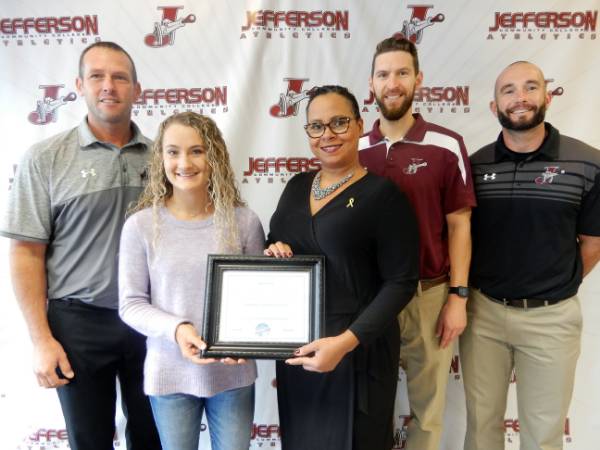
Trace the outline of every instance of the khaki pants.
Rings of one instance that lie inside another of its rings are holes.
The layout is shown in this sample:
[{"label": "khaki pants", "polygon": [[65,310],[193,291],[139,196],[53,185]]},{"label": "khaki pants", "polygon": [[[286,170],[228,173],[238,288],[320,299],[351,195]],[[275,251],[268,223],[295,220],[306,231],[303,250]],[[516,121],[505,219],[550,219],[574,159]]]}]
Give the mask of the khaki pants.
[{"label": "khaki pants", "polygon": [[563,433],[565,420],[572,394],[576,364],[579,355],[582,319],[579,301],[576,296],[553,305],[527,309],[505,306],[489,300],[479,290],[472,290],[468,305],[468,325],[460,340],[460,347],[467,406],[467,429],[464,450],[504,450],[504,432],[503,423],[507,400],[507,394],[511,372],[514,366],[516,379],[521,450],[559,450],[563,448]]},{"label": "khaki pants", "polygon": [[401,331],[401,363],[406,373],[411,419],[408,425],[406,450],[438,450],[441,438],[446,396],[446,389],[449,377],[449,370],[453,352],[453,344],[444,349],[439,346],[440,338],[435,336],[436,326],[439,314],[447,299],[448,283],[443,283],[439,285],[422,292],[419,285],[417,293],[398,317]]}]

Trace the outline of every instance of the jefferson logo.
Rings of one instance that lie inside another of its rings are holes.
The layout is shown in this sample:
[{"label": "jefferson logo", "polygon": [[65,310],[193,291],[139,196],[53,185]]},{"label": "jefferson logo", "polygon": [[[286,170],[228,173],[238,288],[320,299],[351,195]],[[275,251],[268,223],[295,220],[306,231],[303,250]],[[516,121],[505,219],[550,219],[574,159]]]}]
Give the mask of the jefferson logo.
[{"label": "jefferson logo", "polygon": [[178,10],[183,8],[183,6],[160,6],[156,8],[162,11],[162,18],[160,22],[155,22],[153,32],[145,37],[144,41],[146,45],[156,48],[174,44],[175,40],[175,33],[178,29],[183,27],[187,24],[196,22],[196,17],[194,14],[190,14],[180,19],[177,18]]},{"label": "jefferson logo", "polygon": [[243,172],[242,184],[248,184],[252,178],[257,185],[262,182],[268,184],[273,184],[277,178],[282,183],[286,183],[288,179],[296,173],[320,169],[320,162],[317,158],[295,157],[269,157],[265,158],[261,157],[258,158],[250,157],[248,169]]},{"label": "jefferson logo", "polygon": [[299,107],[300,102],[308,98],[312,90],[302,89],[304,82],[310,80],[306,78],[301,79],[297,78],[284,78],[283,81],[287,82],[287,89],[285,93],[280,93],[279,103],[271,106],[269,111],[270,115],[277,118],[285,118],[298,115]]},{"label": "jefferson logo", "polygon": [[411,163],[405,168],[403,168],[403,173],[404,173],[408,175],[413,175],[417,173],[418,169],[422,168],[427,167],[428,163],[422,159],[418,158],[411,158],[412,163]]},{"label": "jefferson logo", "polygon": [[[506,441],[509,443],[513,442],[515,438],[517,438],[520,432],[520,424],[518,419],[514,419],[506,418],[503,423]],[[570,429],[570,419],[567,417],[565,421],[563,433],[565,438],[565,442],[570,443],[572,440]]]},{"label": "jefferson logo", "polygon": [[450,376],[452,376],[455,380],[459,380],[461,377],[460,360],[459,355],[455,354],[453,356],[451,360],[449,372]]},{"label": "jefferson logo", "polygon": [[418,44],[422,41],[424,29],[433,25],[436,23],[440,23],[445,20],[445,16],[442,14],[427,17],[427,12],[433,5],[408,5],[408,8],[412,8],[412,14],[410,20],[405,20],[402,27],[401,34],[407,39],[416,44]]},{"label": "jefferson logo", "polygon": [[66,442],[68,439],[68,435],[66,429],[43,429],[43,428],[35,431],[29,435],[28,439],[29,443],[36,443],[43,446],[42,442],[48,444],[53,443]]},{"label": "jefferson logo", "polygon": [[507,12],[495,12],[493,23],[488,29],[487,40],[493,40],[499,37],[502,40],[512,39],[517,40],[527,40],[540,39],[544,40],[575,39],[588,39],[595,40],[597,36],[596,31],[598,16],[598,10],[589,10],[585,11],[545,11],[537,12],[533,11]]},{"label": "jefferson logo", "polygon": [[280,429],[279,425],[275,424],[258,424],[254,423],[252,427],[251,434],[251,445],[253,448],[255,444],[258,447],[277,447],[281,436]]},{"label": "jefferson logo", "polygon": [[143,90],[140,96],[134,104],[133,115],[138,117],[141,113],[147,116],[165,116],[186,111],[191,111],[206,115],[207,114],[228,113],[227,98],[228,86],[219,86],[204,88],[173,88],[147,89]]},{"label": "jefferson logo", "polygon": [[[31,433],[27,438],[23,439],[22,443],[16,448],[25,450],[38,449],[43,450],[53,448],[68,448],[68,436],[66,429],[48,429],[40,428]],[[113,440],[113,444],[115,447],[119,447],[121,443],[116,431]],[[65,444],[67,447],[63,447]]]},{"label": "jefferson logo", "polygon": [[[470,86],[466,85],[458,86],[423,86],[415,91],[413,102],[413,112],[418,113],[424,112],[431,113],[448,113],[452,114],[459,113],[470,113]],[[374,111],[379,112],[379,108],[376,103],[374,94],[369,91],[369,97],[363,101],[363,105],[362,112],[369,112]]]},{"label": "jefferson logo", "polygon": [[293,10],[289,11],[259,10],[246,10],[246,24],[242,25],[240,39],[257,38],[264,38],[268,39],[277,38],[308,39],[317,38],[317,39],[342,37],[348,40],[351,36],[349,29],[349,10],[327,10],[307,11]]},{"label": "jefferson logo", "polygon": [[566,172],[563,170],[559,171],[560,167],[558,166],[547,166],[541,176],[535,178],[535,183],[539,185],[546,184],[552,184],[555,177],[561,174],[563,174]]},{"label": "jefferson logo", "polygon": [[32,46],[58,44],[56,45],[71,44],[89,44],[100,41],[98,15],[84,15],[82,16],[42,17],[10,18],[1,18],[0,23],[0,39],[5,47],[10,45],[23,46],[27,44]]},{"label": "jefferson logo", "polygon": [[28,117],[29,122],[36,125],[44,125],[52,122],[56,122],[58,117],[58,108],[68,103],[76,100],[77,96],[73,91],[64,96],[58,96],[59,90],[65,86],[63,85],[40,85],[39,88],[43,90],[42,99],[37,101],[36,109],[29,114]]}]

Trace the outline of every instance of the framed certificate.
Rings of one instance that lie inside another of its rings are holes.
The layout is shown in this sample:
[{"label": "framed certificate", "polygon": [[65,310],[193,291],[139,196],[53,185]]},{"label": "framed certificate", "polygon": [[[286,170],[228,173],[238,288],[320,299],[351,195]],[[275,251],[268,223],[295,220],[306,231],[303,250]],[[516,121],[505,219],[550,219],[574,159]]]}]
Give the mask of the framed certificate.
[{"label": "framed certificate", "polygon": [[259,256],[229,255],[209,255],[208,259],[203,330],[202,336],[208,347],[202,354],[206,357],[229,357],[260,359],[286,359],[292,356],[295,349],[323,336],[324,322],[324,256],[296,256],[289,258],[278,258]]}]

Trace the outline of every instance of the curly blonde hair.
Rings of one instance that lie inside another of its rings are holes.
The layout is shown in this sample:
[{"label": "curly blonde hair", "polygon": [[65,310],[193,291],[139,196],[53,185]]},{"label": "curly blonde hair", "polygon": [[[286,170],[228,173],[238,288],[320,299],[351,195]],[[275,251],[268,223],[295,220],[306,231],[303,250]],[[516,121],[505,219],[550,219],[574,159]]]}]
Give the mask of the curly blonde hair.
[{"label": "curly blonde hair", "polygon": [[152,208],[154,233],[153,244],[155,248],[159,238],[159,208],[165,205],[165,201],[173,195],[173,187],[166,175],[163,162],[163,141],[165,132],[170,125],[179,124],[193,128],[201,138],[205,149],[207,162],[211,170],[208,185],[208,192],[209,200],[214,208],[213,218],[217,234],[218,250],[224,252],[236,252],[240,250],[239,233],[235,218],[235,207],[245,206],[236,183],[225,142],[219,129],[213,120],[205,116],[192,112],[183,112],[169,117],[160,124],[158,134],[153,146],[151,154],[149,172],[149,181],[137,203],[131,210],[129,214],[148,208]]}]

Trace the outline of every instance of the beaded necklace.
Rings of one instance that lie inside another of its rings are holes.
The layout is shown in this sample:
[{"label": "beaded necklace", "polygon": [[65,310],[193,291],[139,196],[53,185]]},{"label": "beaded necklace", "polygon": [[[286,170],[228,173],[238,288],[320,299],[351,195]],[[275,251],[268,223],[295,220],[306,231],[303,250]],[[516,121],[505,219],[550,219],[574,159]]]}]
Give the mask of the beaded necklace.
[{"label": "beaded necklace", "polygon": [[321,176],[322,172],[320,170],[314,178],[312,184],[311,191],[313,196],[315,200],[320,200],[326,197],[332,193],[344,184],[350,180],[353,176],[353,172],[350,173],[343,178],[339,181],[324,188],[321,188],[320,185]]}]

